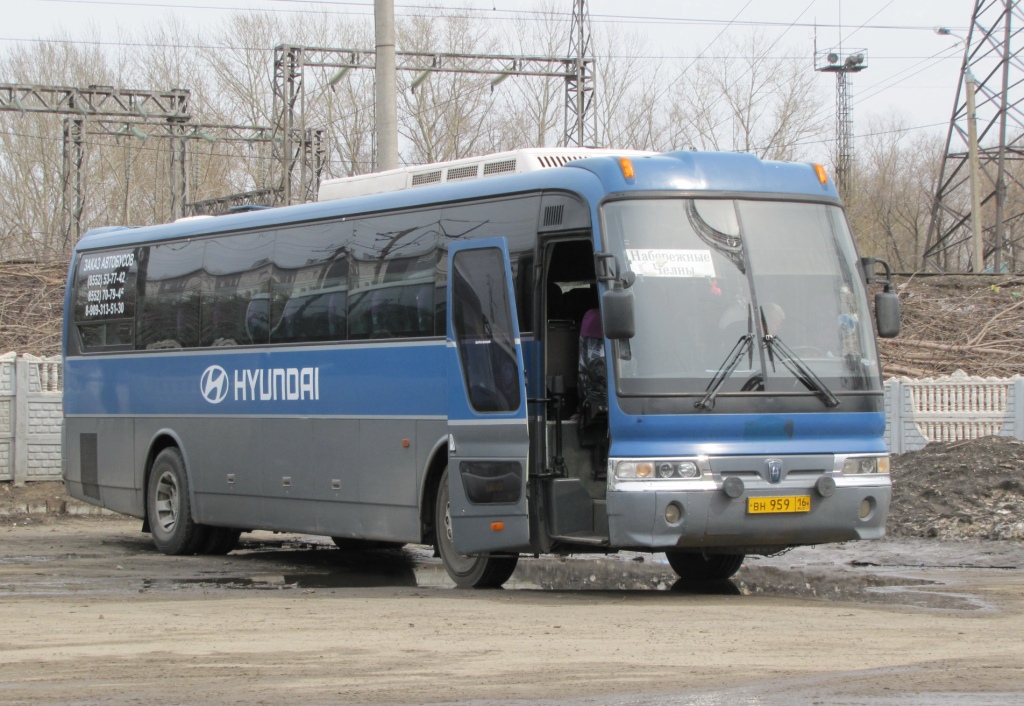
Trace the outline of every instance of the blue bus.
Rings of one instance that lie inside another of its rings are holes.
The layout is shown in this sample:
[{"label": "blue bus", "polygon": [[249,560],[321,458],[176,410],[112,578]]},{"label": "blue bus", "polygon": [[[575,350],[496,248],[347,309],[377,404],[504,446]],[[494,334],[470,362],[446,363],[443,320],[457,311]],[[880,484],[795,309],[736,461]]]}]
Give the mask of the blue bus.
[{"label": "blue bus", "polygon": [[[877,335],[897,335],[900,315],[884,262],[858,258],[838,194],[820,165],[762,161],[748,154],[575,152],[551,159],[532,151],[532,169],[516,168],[516,155],[426,168],[369,185],[353,177],[356,196],[345,197],[345,183],[333,184],[318,203],[191,219],[150,227],[93,229],[77,244],[70,267],[64,319],[64,477],[71,496],[141,519],[158,549],[168,554],[227,553],[244,531],[269,530],[330,536],[342,549],[432,544],[457,586],[496,587],[509,580],[521,555],[663,551],[679,576],[697,580],[730,577],[748,554],[771,554],[799,545],[882,537],[891,494]],[[886,281],[869,308],[868,287],[881,267]]]}]

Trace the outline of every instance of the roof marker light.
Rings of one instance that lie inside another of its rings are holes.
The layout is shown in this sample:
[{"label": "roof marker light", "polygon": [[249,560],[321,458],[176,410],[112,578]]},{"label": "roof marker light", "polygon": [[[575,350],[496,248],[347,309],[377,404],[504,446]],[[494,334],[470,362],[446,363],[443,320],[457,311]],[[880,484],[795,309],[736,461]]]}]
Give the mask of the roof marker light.
[{"label": "roof marker light", "polygon": [[820,183],[824,184],[828,184],[828,176],[826,171],[824,167],[820,164],[815,163],[813,166],[815,172],[818,178]]},{"label": "roof marker light", "polygon": [[631,159],[624,157],[619,157],[619,166],[625,179],[635,179],[635,171]]}]

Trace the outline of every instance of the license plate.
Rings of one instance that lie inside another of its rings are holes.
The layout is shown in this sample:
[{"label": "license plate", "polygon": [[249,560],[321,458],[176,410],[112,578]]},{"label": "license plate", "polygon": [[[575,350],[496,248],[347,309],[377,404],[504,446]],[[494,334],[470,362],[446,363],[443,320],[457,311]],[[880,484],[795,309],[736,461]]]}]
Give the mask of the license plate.
[{"label": "license plate", "polygon": [[748,497],[748,514],[790,513],[810,512],[810,496],[782,496],[780,497]]}]

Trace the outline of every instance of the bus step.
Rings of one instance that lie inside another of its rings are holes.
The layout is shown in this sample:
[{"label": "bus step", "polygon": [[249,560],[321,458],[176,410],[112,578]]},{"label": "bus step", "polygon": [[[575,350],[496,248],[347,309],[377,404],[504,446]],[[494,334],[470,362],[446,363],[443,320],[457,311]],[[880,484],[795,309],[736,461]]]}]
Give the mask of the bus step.
[{"label": "bus step", "polygon": [[597,535],[585,532],[573,532],[563,535],[555,535],[551,537],[554,540],[570,543],[581,544],[595,546],[607,546],[610,539],[606,536]]}]

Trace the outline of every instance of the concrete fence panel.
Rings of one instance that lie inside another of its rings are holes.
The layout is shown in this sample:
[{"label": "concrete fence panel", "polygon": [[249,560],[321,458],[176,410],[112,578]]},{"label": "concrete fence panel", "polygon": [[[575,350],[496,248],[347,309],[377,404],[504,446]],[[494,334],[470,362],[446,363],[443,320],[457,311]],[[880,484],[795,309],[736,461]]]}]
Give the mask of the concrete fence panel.
[{"label": "concrete fence panel", "polygon": [[29,355],[18,356],[12,352],[0,357],[0,480],[11,480],[19,484],[27,481],[60,480],[62,471],[61,440],[63,374],[60,358],[41,358]]},{"label": "concrete fence panel", "polygon": [[886,382],[886,409],[887,419],[886,440],[892,453],[915,451],[934,441],[951,442],[976,439],[985,436],[1010,436],[1024,439],[1024,377],[992,378],[973,377],[958,371],[949,376],[922,379],[894,378]]}]

